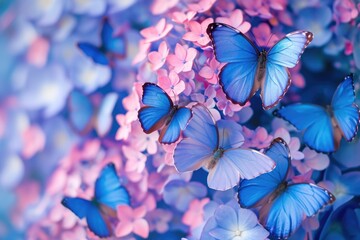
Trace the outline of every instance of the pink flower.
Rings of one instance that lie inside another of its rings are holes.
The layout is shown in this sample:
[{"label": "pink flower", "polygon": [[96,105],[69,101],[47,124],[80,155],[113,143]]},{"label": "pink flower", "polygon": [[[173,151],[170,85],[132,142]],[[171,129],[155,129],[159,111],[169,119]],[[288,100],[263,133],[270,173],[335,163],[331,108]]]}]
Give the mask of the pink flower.
[{"label": "pink flower", "polygon": [[196,3],[192,3],[188,5],[189,9],[196,12],[201,13],[208,11],[212,6],[215,2],[217,0],[200,0],[200,1]]},{"label": "pink flower", "polygon": [[155,231],[159,233],[165,233],[169,228],[169,223],[172,218],[173,217],[171,212],[160,208],[158,209],[156,209],[148,214],[147,217],[150,227],[150,231]]},{"label": "pink flower", "polygon": [[274,134],[274,138],[281,137],[287,143],[290,150],[291,156],[292,159],[296,160],[300,160],[304,158],[304,154],[300,151],[299,152],[300,144],[300,140],[296,137],[290,137],[290,136],[289,132],[286,129],[282,128],[278,128]]},{"label": "pink flower", "polygon": [[162,14],[166,12],[170,9],[176,6],[179,1],[180,0],[155,0],[151,6],[151,12],[155,15],[157,15]]},{"label": "pink flower", "polygon": [[193,62],[197,54],[197,50],[193,48],[189,48],[185,47],[182,45],[177,43],[175,49],[175,54],[173,54],[169,55],[167,59],[169,64],[173,67],[176,73],[192,71]]},{"label": "pink flower", "polygon": [[173,12],[172,15],[172,19],[174,22],[182,24],[189,21],[193,19],[196,14],[196,12],[194,11],[189,11],[186,13],[182,13],[184,12],[176,11],[178,12]]},{"label": "pink flower", "polygon": [[121,114],[117,114],[115,118],[116,118],[116,120],[119,125],[119,127],[115,135],[115,139],[118,140],[123,140],[127,139],[131,131],[131,122],[133,121],[129,121],[129,119],[125,116],[127,115]]},{"label": "pink flower", "polygon": [[250,102],[246,103],[247,104],[243,106],[237,105],[239,104],[234,104],[229,100],[226,97],[223,91],[222,90],[218,90],[217,93],[217,104],[216,104],[219,110],[222,110],[224,115],[231,117],[235,114],[233,113],[240,111],[243,107],[248,106],[250,106]]},{"label": "pink flower", "polygon": [[243,134],[245,138],[245,142],[243,146],[250,147],[258,148],[259,149],[264,148],[269,146],[273,138],[270,134],[269,136],[266,129],[262,127],[258,127],[254,130],[247,129],[244,125],[243,130]]},{"label": "pink flower", "polygon": [[207,45],[210,41],[210,39],[207,33],[206,32],[208,25],[213,22],[213,19],[211,18],[210,18],[203,20],[201,24],[196,21],[192,21],[188,23],[188,24],[190,31],[184,34],[183,39],[190,41],[191,41],[200,45],[203,46]]},{"label": "pink flower", "polygon": [[[216,103],[213,97],[209,97],[199,93],[193,93],[191,96],[191,100],[197,103],[200,103],[207,107],[210,112],[216,121],[221,119],[221,116],[218,110],[216,108],[215,110]],[[207,87],[210,88],[211,86]]]},{"label": "pink flower", "polygon": [[199,75],[204,78],[210,83],[213,84],[217,84],[218,82],[218,74],[222,66],[216,59],[215,57],[210,60],[209,66],[206,65],[200,70]]},{"label": "pink flower", "polygon": [[195,76],[195,72],[192,70],[188,72],[185,72],[181,73],[181,76],[185,84],[185,88],[183,92],[186,96],[188,96],[194,91],[196,86],[195,85],[195,80],[194,82]]},{"label": "pink flower", "polygon": [[224,23],[234,27],[243,33],[244,33],[248,32],[251,26],[251,24],[250,23],[243,20],[243,13],[240,9],[236,9],[230,14],[229,18],[224,17],[220,17],[216,18],[216,22]]},{"label": "pink flower", "polygon": [[42,67],[46,64],[48,56],[49,50],[49,41],[44,38],[40,37],[36,38],[38,39],[35,39],[29,48],[27,54],[27,61],[32,64],[38,67]]},{"label": "pink flower", "polygon": [[124,154],[127,159],[125,167],[126,172],[134,172],[141,173],[144,169],[145,168],[146,156],[137,150],[127,146],[122,146],[122,149]]},{"label": "pink flower", "polygon": [[164,40],[159,46],[158,51],[154,51],[149,53],[148,56],[149,62],[150,60],[152,70],[155,71],[161,68],[164,64],[168,55],[169,51],[169,49],[166,42]]},{"label": "pink flower", "polygon": [[303,174],[313,169],[321,171],[325,169],[329,166],[329,158],[326,154],[318,153],[315,151],[307,147],[305,147],[303,151],[304,159],[302,160],[292,161],[292,165],[294,165],[299,172]]},{"label": "pink flower", "polygon": [[204,198],[200,200],[198,199],[196,199],[192,200],[189,206],[189,208],[184,214],[182,220],[182,222],[186,225],[190,226],[191,229],[195,228],[203,223],[204,219],[204,206],[209,202],[209,198]]},{"label": "pink flower", "polygon": [[356,8],[355,4],[350,0],[335,0],[334,3],[333,7],[334,15],[339,22],[344,23],[350,22],[350,21],[358,16],[358,11]]},{"label": "pink flower", "polygon": [[145,206],[141,206],[137,208],[133,209],[129,206],[125,205],[122,205],[117,207],[117,215],[120,222],[119,223],[116,228],[115,233],[117,237],[123,237],[128,235],[131,233],[133,233],[143,238],[147,238],[149,234],[149,224],[144,218],[146,214],[146,208]]},{"label": "pink flower", "polygon": [[164,90],[168,93],[168,95],[174,99],[174,98],[185,90],[185,83],[181,80],[180,79],[178,74],[174,71],[170,71],[169,75],[167,77],[167,73],[166,70],[161,69],[160,71],[160,75],[158,72],[159,79],[158,80],[158,85]]},{"label": "pink flower", "polygon": [[243,6],[245,8],[244,10],[248,15],[253,16],[258,16],[265,19],[270,19],[272,16],[267,6],[264,5],[264,1],[260,0],[249,1],[247,0],[238,0],[239,4]]},{"label": "pink flower", "polygon": [[146,150],[148,154],[155,154],[157,151],[157,142],[159,135],[160,134],[156,131],[150,134],[146,134],[142,129],[139,122],[135,122],[133,126],[132,127],[131,135],[132,137],[128,139],[132,148],[136,149],[140,151],[144,151]]},{"label": "pink flower", "polygon": [[256,42],[258,45],[259,46],[264,46],[262,47],[268,46],[272,46],[278,41],[278,37],[276,35],[272,35],[271,30],[268,24],[266,23],[261,23],[256,27],[252,28],[252,31],[255,37]]},{"label": "pink flower", "polygon": [[173,27],[173,25],[171,24],[167,24],[165,18],[162,18],[155,26],[149,27],[144,29],[140,31],[140,33],[145,39],[146,37],[145,42],[148,43],[156,41],[164,37],[170,32]]},{"label": "pink flower", "polygon": [[139,48],[137,53],[132,62],[132,64],[136,64],[141,62],[147,57],[149,50],[151,46],[151,43],[147,42],[145,41],[147,40],[140,40],[139,43]]}]

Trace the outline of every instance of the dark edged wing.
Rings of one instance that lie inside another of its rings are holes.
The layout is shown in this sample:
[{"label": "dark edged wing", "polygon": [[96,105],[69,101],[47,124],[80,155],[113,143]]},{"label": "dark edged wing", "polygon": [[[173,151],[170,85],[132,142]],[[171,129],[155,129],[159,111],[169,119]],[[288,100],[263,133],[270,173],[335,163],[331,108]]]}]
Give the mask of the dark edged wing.
[{"label": "dark edged wing", "polygon": [[159,140],[160,143],[169,144],[176,142],[179,139],[181,131],[184,130],[192,115],[191,110],[185,107],[182,107],[178,108],[168,124],[164,127],[163,128],[160,133]]},{"label": "dark edged wing", "polygon": [[353,76],[349,75],[341,82],[334,93],[331,105],[333,111],[334,117],[338,125],[341,130],[342,134],[347,141],[352,141],[356,134],[358,130],[360,115],[358,106],[355,103],[355,92],[353,82]]},{"label": "dark edged wing", "polygon": [[286,68],[291,68],[295,66],[299,61],[301,56],[305,49],[312,40],[314,35],[310,32],[304,31],[297,31],[288,34],[283,38],[276,43],[268,52],[267,56],[265,80],[262,84],[261,93],[263,104],[263,109],[269,109],[277,105],[279,101],[283,98],[291,84],[291,77],[289,72]]},{"label": "dark edged wing", "polygon": [[269,196],[277,190],[278,186],[286,180],[287,174],[289,170],[291,157],[289,148],[284,140],[280,138],[275,138],[272,142],[268,149],[265,152],[265,156],[266,155],[274,161],[276,165],[274,169],[267,173],[261,175],[255,178],[247,180],[247,179],[240,181],[238,192],[239,203],[241,207],[246,208],[250,208],[262,205],[269,200]]},{"label": "dark edged wing", "polygon": [[228,25],[220,23],[212,23],[207,27],[207,32],[212,42],[216,59],[220,62],[227,63],[221,70],[219,76],[220,81],[219,82],[222,87],[224,92],[228,99],[237,104],[244,105],[256,92],[258,88],[255,83],[255,79],[258,63],[259,50],[251,40],[238,30]]},{"label": "dark edged wing", "polygon": [[170,112],[173,108],[173,102],[164,90],[155,84],[151,83],[145,83],[143,86],[143,92],[142,101],[145,106],[144,106],[139,110],[138,115],[141,125],[145,133],[150,133],[155,131],[159,129],[164,126],[169,117]]},{"label": "dark edged wing", "polygon": [[270,233],[272,238],[281,239],[286,239],[299,227],[306,216],[309,217],[314,215],[322,208],[326,205],[333,202],[335,198],[330,192],[325,189],[314,184],[304,183],[298,183],[287,186],[272,202],[270,202],[261,209],[259,219],[263,225]]},{"label": "dark edged wing", "polygon": [[123,36],[115,36],[113,27],[110,25],[109,20],[105,18],[102,29],[101,33],[101,37],[103,49],[105,49],[105,51],[115,55],[117,57],[124,57],[125,55],[126,48],[125,39]]},{"label": "dark edged wing", "polygon": [[305,144],[311,148],[319,152],[329,153],[334,151],[335,149],[333,126],[330,116],[324,108],[316,105],[310,104],[301,104],[299,103],[286,106],[274,111],[275,116],[283,118],[289,122],[299,130],[304,132],[303,139]]}]

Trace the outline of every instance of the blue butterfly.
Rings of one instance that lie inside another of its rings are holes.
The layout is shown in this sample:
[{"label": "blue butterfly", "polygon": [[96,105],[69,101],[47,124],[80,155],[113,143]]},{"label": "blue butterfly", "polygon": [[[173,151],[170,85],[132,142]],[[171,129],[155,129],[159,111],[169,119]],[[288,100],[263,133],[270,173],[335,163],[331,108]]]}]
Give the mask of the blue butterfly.
[{"label": "blue butterfly", "polygon": [[62,203],[65,207],[69,209],[77,216],[81,219],[85,217],[89,228],[93,233],[100,237],[108,237],[112,234],[112,230],[110,226],[110,219],[116,217],[116,208],[120,205],[130,205],[130,197],[126,189],[121,184],[113,163],[110,163],[103,168],[95,184],[95,196],[91,201],[80,198],[64,197]]},{"label": "blue butterfly", "polygon": [[182,129],[183,131],[192,115],[191,110],[185,107],[181,107],[174,105],[171,99],[165,91],[161,88],[155,84],[151,83],[145,83],[143,86],[143,92],[142,101],[145,106],[140,109],[138,113],[138,117],[144,132],[148,134],[157,130],[161,129],[159,138],[159,142],[167,144],[173,143],[179,139]]},{"label": "blue butterfly", "polygon": [[111,59],[116,58],[122,58],[125,56],[126,46],[124,37],[116,36],[114,34],[114,29],[110,24],[107,18],[105,18],[102,28],[101,35],[101,45],[100,47],[92,45],[91,43],[81,42],[78,43],[78,47],[89,57],[96,63],[104,65],[109,65]]},{"label": "blue butterfly", "polygon": [[94,107],[88,96],[85,95],[79,91],[73,91],[70,95],[68,100],[69,114],[69,118],[71,126],[78,132],[81,134],[86,134],[94,128],[100,137],[105,136],[111,128],[113,118],[112,113],[114,109],[118,96],[116,93],[109,93],[104,96],[99,106]]},{"label": "blue butterfly", "polygon": [[310,217],[317,213],[325,205],[333,202],[335,198],[330,192],[323,188],[311,183],[292,183],[286,179],[290,168],[290,152],[288,147],[283,139],[278,138],[272,141],[272,145],[264,153],[276,162],[276,166],[274,170],[249,180],[241,180],[238,192],[239,203],[241,207],[246,208],[260,207],[259,212],[259,218],[260,222],[270,233],[272,238],[281,239],[285,239],[298,228],[306,216]]},{"label": "blue butterfly", "polygon": [[339,147],[342,136],[348,141],[352,141],[356,134],[358,129],[358,125],[360,117],[358,106],[354,103],[355,99],[355,95],[353,81],[353,76],[349,75],[340,83],[335,92],[332,99],[331,106],[323,107],[311,104],[293,104],[274,111],[274,115],[282,118],[288,121],[298,129],[304,131],[303,139],[305,144],[317,151],[327,153],[335,151]]},{"label": "blue butterfly", "polygon": [[313,39],[313,33],[305,31],[297,31],[288,34],[274,45],[270,50],[260,50],[251,40],[238,30],[228,25],[219,23],[212,23],[207,27],[207,32],[212,41],[216,58],[220,62],[227,63],[221,70],[219,76],[219,81],[222,88],[228,99],[237,104],[243,105],[261,88],[261,95],[264,110],[274,107],[286,93],[290,85],[291,81],[290,74],[287,68],[291,68],[295,66],[299,60],[304,50]]}]

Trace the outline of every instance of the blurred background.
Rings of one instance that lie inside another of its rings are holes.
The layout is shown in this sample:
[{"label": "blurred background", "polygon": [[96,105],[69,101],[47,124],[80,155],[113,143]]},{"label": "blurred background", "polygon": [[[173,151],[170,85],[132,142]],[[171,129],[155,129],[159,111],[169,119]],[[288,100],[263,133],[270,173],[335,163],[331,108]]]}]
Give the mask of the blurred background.
[{"label": "blurred background", "polygon": [[[288,136],[289,141],[301,141],[301,135],[284,122],[272,116],[272,111],[262,111],[260,97],[255,97],[243,108],[230,104],[218,91],[216,74],[209,76],[200,71],[206,66],[215,72],[221,67],[212,61],[211,45],[186,39],[184,33],[198,31],[190,24],[199,24],[206,19],[226,18],[228,23],[244,30],[262,46],[266,45],[271,34],[274,42],[292,30],[305,29],[314,33],[314,39],[303,55],[299,64],[291,72],[294,82],[280,105],[296,102],[313,103],[325,106],[330,103],[334,91],[347,74],[355,73],[356,104],[360,104],[360,60],[359,1],[355,0],[262,0],[217,0],[170,0],[0,0],[0,239],[89,239],[97,238],[86,229],[86,223],[79,220],[59,203],[64,195],[79,196],[89,199],[93,196],[93,184],[103,166],[109,162],[115,162],[120,177],[130,192],[133,209],[146,205],[145,219],[149,227],[148,236],[134,233],[122,237],[129,239],[179,239],[183,237],[198,239],[206,219],[204,207],[208,202],[224,201],[229,193],[219,193],[206,187],[206,171],[200,170],[192,174],[177,174],[172,163],[173,146],[164,146],[157,143],[158,134],[145,136],[137,120],[137,111],[140,106],[141,86],[144,81],[157,82],[162,74],[170,87],[183,81],[180,99],[186,102],[201,101],[225,118],[234,119],[248,129],[246,138],[259,139],[264,145],[252,143],[251,147],[264,148],[274,136]],[[294,167],[298,173],[304,173],[296,164],[302,162],[311,172],[312,180],[330,188],[338,200],[331,210],[322,213],[320,217],[302,228],[293,239],[360,239],[360,156],[360,143],[358,134],[352,143],[343,142],[338,152],[325,157],[312,152],[299,142],[294,151],[303,153]],[[196,48],[197,54],[191,71],[177,73],[179,79],[172,79],[169,73],[173,66],[164,60],[170,54],[175,54],[176,43]],[[201,209],[201,219],[184,220],[183,216],[197,209]],[[193,182],[198,182],[199,195],[184,191]],[[111,37],[103,36],[105,22],[111,26]],[[151,51],[164,55],[153,60],[150,56]],[[312,158],[321,163],[312,165],[305,162]],[[167,52],[159,46],[164,41],[167,45]],[[173,181],[181,181],[181,185],[168,185]],[[185,193],[184,199],[176,198]]]}]

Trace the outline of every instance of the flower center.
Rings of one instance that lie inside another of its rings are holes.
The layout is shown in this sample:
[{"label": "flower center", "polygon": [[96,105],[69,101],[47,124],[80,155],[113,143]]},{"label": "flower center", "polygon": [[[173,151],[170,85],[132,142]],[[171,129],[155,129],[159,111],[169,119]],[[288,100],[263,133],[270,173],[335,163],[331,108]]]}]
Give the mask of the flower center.
[{"label": "flower center", "polygon": [[240,237],[242,235],[242,231],[237,230],[235,233],[235,235]]}]

